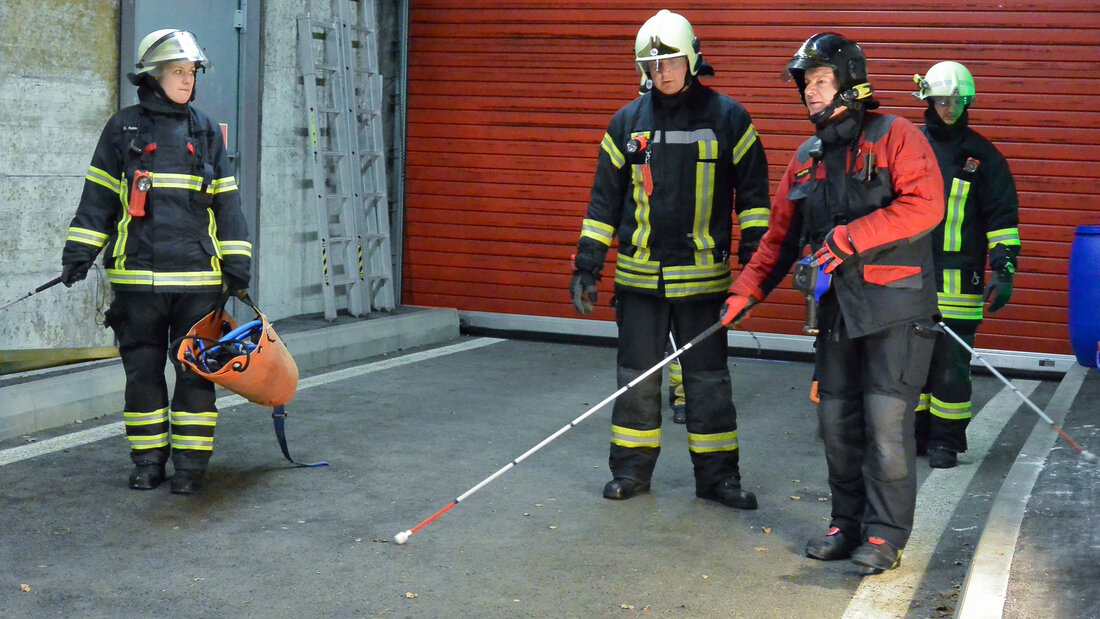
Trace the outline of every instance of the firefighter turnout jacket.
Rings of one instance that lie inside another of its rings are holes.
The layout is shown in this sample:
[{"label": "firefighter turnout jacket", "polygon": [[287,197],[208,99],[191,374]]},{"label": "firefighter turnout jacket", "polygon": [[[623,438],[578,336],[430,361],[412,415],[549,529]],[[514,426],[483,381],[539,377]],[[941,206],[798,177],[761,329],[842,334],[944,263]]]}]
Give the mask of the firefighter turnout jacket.
[{"label": "firefighter turnout jacket", "polygon": [[220,290],[224,272],[247,287],[250,270],[252,245],[247,239],[247,225],[242,214],[237,186],[219,129],[210,118],[187,104],[181,105],[159,98],[143,85],[138,91],[140,104],[120,110],[108,122],[101,135],[88,170],[80,203],[68,230],[62,258],[63,264],[91,262],[102,249],[108,279],[118,290],[148,292],[192,292]]},{"label": "firefighter turnout jacket", "polygon": [[761,301],[783,280],[808,243],[814,252],[821,246],[826,235],[837,225],[845,225],[856,254],[843,262],[833,274],[832,283],[849,336],[858,337],[936,314],[930,231],[943,219],[943,186],[930,145],[917,128],[906,119],[869,111],[836,124],[841,127],[849,126],[852,136],[839,144],[822,143],[824,130],[804,143],[798,150],[784,173],[771,207],[771,223],[753,260],[745,267],[730,291]]},{"label": "firefighter turnout jacket", "polygon": [[983,317],[982,298],[987,251],[991,269],[1016,271],[1020,242],[1018,228],[1018,198],[1016,188],[1006,160],[988,140],[968,127],[968,115],[965,111],[954,125],[946,126],[933,109],[927,109],[925,115],[926,125],[921,129],[931,144],[941,171],[946,193],[946,212],[943,222],[934,229],[932,237],[936,267],[940,311],[944,319],[980,321]]},{"label": "firefighter turnout jacket", "polygon": [[590,199],[577,250],[575,267],[598,275],[611,244],[618,238],[618,251],[615,288],[662,297],[672,301],[703,295],[726,295],[731,281],[729,259],[732,240],[733,210],[737,212],[743,249],[754,249],[769,224],[767,158],[747,110],[734,100],[695,81],[686,92],[670,97],[652,91],[627,104],[613,116],[603,139]]}]

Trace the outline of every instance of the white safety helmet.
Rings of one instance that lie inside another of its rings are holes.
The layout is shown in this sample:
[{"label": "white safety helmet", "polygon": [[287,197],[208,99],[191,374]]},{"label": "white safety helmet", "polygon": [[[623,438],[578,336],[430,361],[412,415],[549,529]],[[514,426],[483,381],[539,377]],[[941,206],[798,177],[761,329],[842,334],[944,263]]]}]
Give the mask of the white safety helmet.
[{"label": "white safety helmet", "polygon": [[639,30],[635,42],[635,61],[641,76],[640,92],[644,94],[653,86],[644,64],[653,60],[659,61],[677,57],[686,57],[690,75],[698,75],[703,68],[705,74],[713,74],[713,70],[703,62],[699,49],[700,44],[689,21],[681,15],[663,9],[645,22]]},{"label": "white safety helmet", "polygon": [[194,34],[188,31],[176,29],[161,29],[146,35],[139,44],[138,51],[137,74],[150,73],[156,74],[158,68],[166,63],[177,61],[193,61],[196,65],[196,69],[213,70],[213,65],[199,44]]},{"label": "white safety helmet", "polygon": [[921,100],[925,100],[931,97],[944,97],[957,96],[962,97],[964,105],[968,105],[973,99],[976,94],[974,80],[969,70],[962,64],[952,61],[945,61],[933,65],[924,77],[914,74],[914,81],[921,90],[912,94]]}]

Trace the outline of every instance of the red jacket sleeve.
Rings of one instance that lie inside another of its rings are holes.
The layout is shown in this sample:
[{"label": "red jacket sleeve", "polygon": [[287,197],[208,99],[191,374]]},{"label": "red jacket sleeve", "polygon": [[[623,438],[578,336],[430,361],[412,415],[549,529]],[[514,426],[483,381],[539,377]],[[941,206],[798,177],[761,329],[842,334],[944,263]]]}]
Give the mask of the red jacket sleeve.
[{"label": "red jacket sleeve", "polygon": [[945,209],[943,180],[929,142],[911,122],[901,117],[894,119],[886,136],[874,144],[873,151],[878,160],[890,173],[896,198],[888,205],[848,223],[847,231],[855,249],[862,254],[880,247],[908,240],[930,232],[943,218]]}]

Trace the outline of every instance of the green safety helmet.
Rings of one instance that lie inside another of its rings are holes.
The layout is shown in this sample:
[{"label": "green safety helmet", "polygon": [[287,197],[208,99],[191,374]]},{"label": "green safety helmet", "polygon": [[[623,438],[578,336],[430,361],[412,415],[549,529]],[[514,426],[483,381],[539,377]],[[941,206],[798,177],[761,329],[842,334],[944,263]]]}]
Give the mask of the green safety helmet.
[{"label": "green safety helmet", "polygon": [[706,64],[699,52],[700,44],[689,21],[681,15],[663,9],[645,22],[639,30],[635,42],[635,62],[641,74],[640,93],[648,92],[653,85],[643,63],[654,60],[658,61],[678,57],[686,57],[690,75],[713,75],[713,69]]},{"label": "green safety helmet", "polygon": [[139,44],[137,52],[138,58],[136,74],[151,73],[155,75],[158,68],[167,63],[177,61],[194,61],[197,68],[213,70],[213,66],[203,49],[199,45],[195,35],[189,31],[177,29],[161,29],[146,35]]},{"label": "green safety helmet", "polygon": [[977,93],[972,75],[968,69],[960,63],[952,61],[944,61],[933,65],[924,77],[914,74],[914,81],[921,90],[912,94],[921,100],[941,96],[945,97],[958,96],[962,98],[965,104],[969,104]]}]

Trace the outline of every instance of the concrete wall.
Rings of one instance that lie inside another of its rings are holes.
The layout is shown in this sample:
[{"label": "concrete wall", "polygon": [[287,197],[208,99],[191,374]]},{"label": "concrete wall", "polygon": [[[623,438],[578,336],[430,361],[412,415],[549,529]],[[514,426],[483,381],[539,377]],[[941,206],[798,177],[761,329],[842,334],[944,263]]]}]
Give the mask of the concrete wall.
[{"label": "concrete wall", "polygon": [[[119,16],[117,3],[100,0],[4,0],[0,5],[0,217],[6,232],[0,235],[0,304],[15,299],[59,274],[61,252],[67,227],[79,200],[88,163],[102,127],[117,107]],[[333,16],[333,0],[270,0],[249,3],[249,10],[261,10],[261,101],[245,102],[260,111],[259,222],[252,234],[259,255],[254,267],[261,288],[258,301],[271,319],[322,312],[320,259],[313,205],[307,199],[306,179],[311,178],[305,130],[304,96],[297,65],[297,17],[311,11],[316,17]],[[0,350],[111,346],[113,335],[99,325],[111,294],[99,267],[71,289],[58,285],[0,312]],[[387,82],[396,74],[398,1],[379,0],[377,12],[383,27],[382,63]],[[387,149],[392,148],[394,86],[385,85],[389,104],[384,120]],[[50,24],[50,36],[27,36],[40,31],[42,24]]]},{"label": "concrete wall", "polygon": [[[311,198],[312,176],[310,152],[307,147],[304,88],[299,77],[297,31],[297,17],[308,14],[319,21],[335,16],[334,3],[343,0],[269,0],[263,3],[263,32],[261,56],[264,60],[262,84],[261,177],[259,192],[260,220],[256,235],[263,258],[259,264],[264,312],[272,318],[323,312],[321,259],[314,206]],[[387,172],[392,179],[394,80],[399,42],[397,38],[398,2],[394,0],[377,0],[376,15],[381,31],[379,46],[380,69],[384,77],[386,104],[383,121],[387,158]],[[346,306],[337,295],[337,307]]]},{"label": "concrete wall", "polygon": [[[0,221],[4,232],[0,236],[0,304],[15,299],[59,274],[61,250],[68,225],[75,210],[92,153],[103,125],[117,108],[118,5],[100,0],[70,0],[44,3],[39,0],[4,0],[0,5]],[[101,270],[93,270],[85,281],[68,290],[59,285],[0,312],[0,349],[110,346],[112,337],[91,319],[105,300],[107,286],[100,282]]]}]

